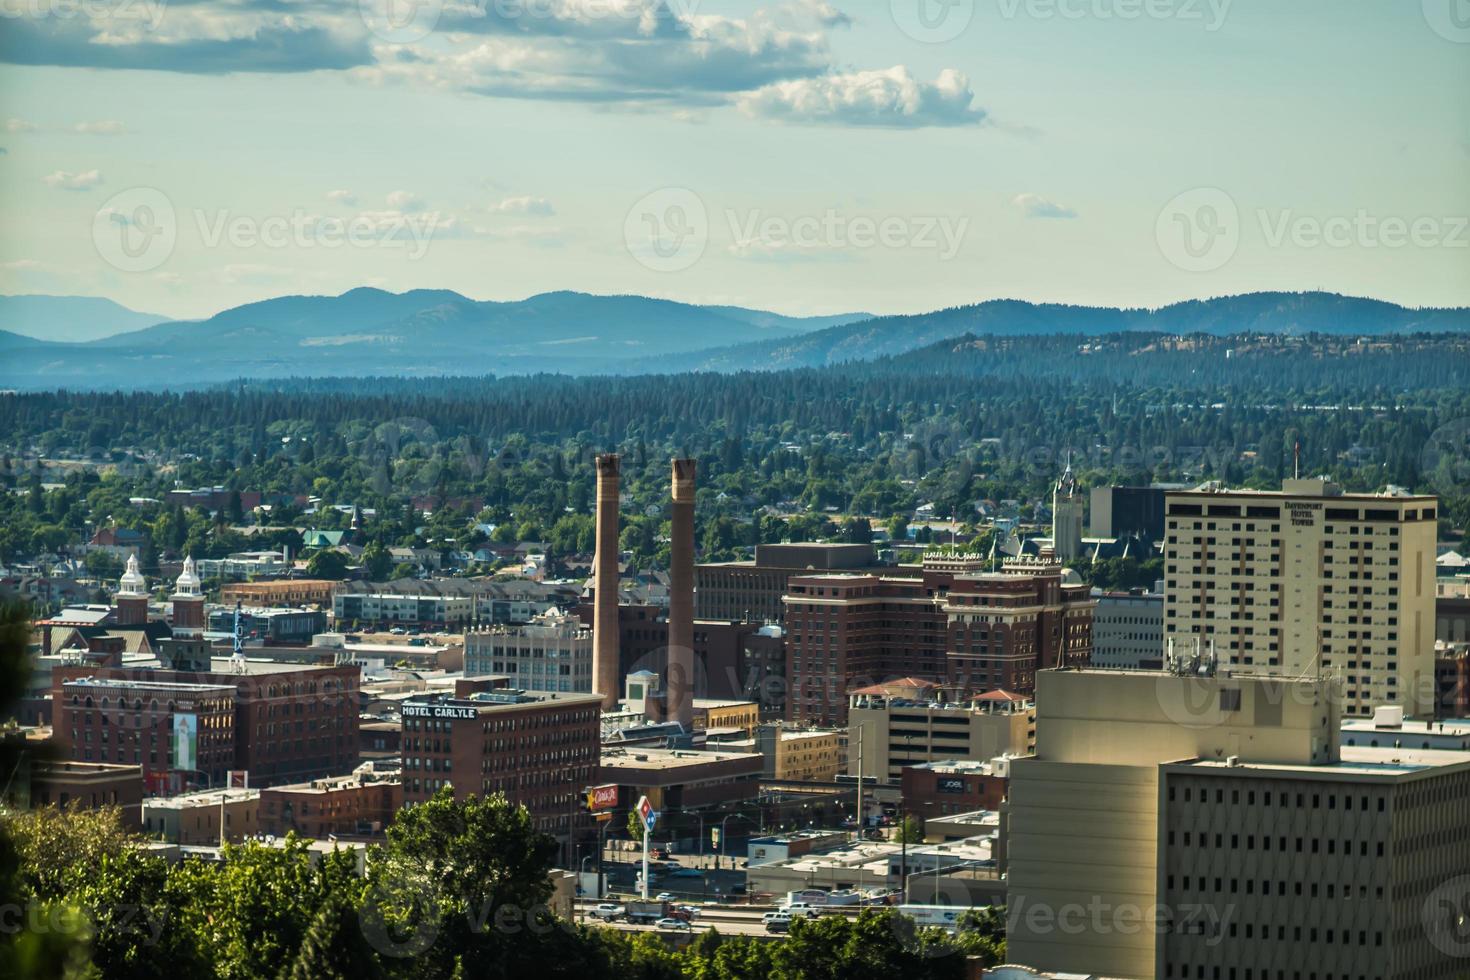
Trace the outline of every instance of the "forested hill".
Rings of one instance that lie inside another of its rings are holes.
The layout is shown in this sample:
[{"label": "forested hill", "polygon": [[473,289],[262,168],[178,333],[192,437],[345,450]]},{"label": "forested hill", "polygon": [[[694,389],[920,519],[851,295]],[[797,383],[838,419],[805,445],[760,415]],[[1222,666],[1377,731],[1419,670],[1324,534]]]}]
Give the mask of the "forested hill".
[{"label": "forested hill", "polygon": [[1145,333],[1122,333],[1086,338],[1067,336],[1026,337],[962,336],[864,365],[846,364],[840,370],[878,373],[917,374],[950,373],[976,377],[1045,378],[1077,382],[1122,381],[1139,385],[1169,385],[1305,392],[1324,389],[1402,391],[1463,384],[1470,373],[1470,334],[1371,337],[1250,335],[1222,336],[1203,334],[1180,336]]},{"label": "forested hill", "polygon": [[1228,335],[1245,334],[1287,335],[1390,336],[1414,333],[1470,332],[1470,308],[1414,309],[1376,300],[1316,292],[1302,293],[1263,292],[1174,304],[1154,310],[1071,306],[1000,300],[917,315],[876,318],[816,331],[794,338],[778,338],[665,359],[665,368],[707,370],[763,369],[834,364],[897,354],[963,335],[998,337],[1032,335],[1097,336],[1127,332]]}]

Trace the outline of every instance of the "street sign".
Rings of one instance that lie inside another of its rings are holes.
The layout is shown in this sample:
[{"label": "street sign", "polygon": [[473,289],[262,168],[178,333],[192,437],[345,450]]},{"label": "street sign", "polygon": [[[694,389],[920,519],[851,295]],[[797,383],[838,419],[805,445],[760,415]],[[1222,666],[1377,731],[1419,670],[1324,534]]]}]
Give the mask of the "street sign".
[{"label": "street sign", "polygon": [[644,826],[646,832],[651,832],[656,824],[658,814],[653,808],[647,797],[643,795],[640,799],[637,806],[637,811]]}]

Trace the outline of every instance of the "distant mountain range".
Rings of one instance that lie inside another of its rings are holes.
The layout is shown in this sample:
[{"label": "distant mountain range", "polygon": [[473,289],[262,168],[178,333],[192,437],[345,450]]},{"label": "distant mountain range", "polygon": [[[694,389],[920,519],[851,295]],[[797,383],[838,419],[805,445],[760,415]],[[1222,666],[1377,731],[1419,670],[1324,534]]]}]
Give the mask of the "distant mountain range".
[{"label": "distant mountain range", "polygon": [[[863,361],[904,353],[960,336],[1076,335],[1099,336],[1123,332],[1376,335],[1470,331],[1470,309],[1411,309],[1379,301],[1322,293],[1259,293],[1175,304],[1155,310],[1068,306],[1003,300],[909,316],[874,317],[861,313],[800,319],[741,307],[692,305],[643,297],[554,292],[515,302],[476,301],[447,290],[417,290],[399,294],[363,287],[337,296],[286,296],[229,309],[205,320],[154,323],[120,333],[111,330],[121,316],[152,319],[103,300],[53,296],[57,327],[49,332],[33,313],[25,330],[0,328],[0,388],[191,388],[242,378],[484,375],[547,372],[571,374],[630,374],[695,370],[762,370]],[[56,341],[66,332],[86,334],[112,333],[77,344]],[[100,303],[93,322],[75,311]],[[4,304],[40,297],[8,297]]]},{"label": "distant mountain range", "polygon": [[1220,335],[1251,333],[1275,334],[1388,335],[1422,332],[1470,332],[1470,308],[1412,309],[1385,302],[1320,292],[1298,293],[1262,292],[1204,300],[1187,301],[1152,310],[1073,306],[998,300],[917,315],[880,317],[812,332],[797,338],[775,339],[669,359],[668,369],[725,371],[758,368],[813,367],[898,354],[962,335],[987,336],[1049,335],[1101,336],[1125,332],[1154,332],[1179,335],[1201,333]]},{"label": "distant mountain range", "polygon": [[70,343],[91,341],[165,322],[171,319],[161,315],[135,311],[107,299],[98,297],[35,295],[0,296],[0,330],[39,340]]}]

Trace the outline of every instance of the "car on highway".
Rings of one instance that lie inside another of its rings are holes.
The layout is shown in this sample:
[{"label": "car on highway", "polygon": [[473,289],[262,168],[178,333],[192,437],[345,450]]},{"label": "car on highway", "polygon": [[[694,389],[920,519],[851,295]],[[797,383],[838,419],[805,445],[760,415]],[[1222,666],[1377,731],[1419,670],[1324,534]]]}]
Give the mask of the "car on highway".
[{"label": "car on highway", "polygon": [[673,901],[676,897],[672,892],[662,892],[655,896],[656,901]]},{"label": "car on highway", "polygon": [[591,915],[604,921],[611,921],[620,918],[624,915],[625,911],[624,906],[613,903],[600,903],[589,911]]},{"label": "car on highway", "polygon": [[681,930],[688,931],[692,928],[689,922],[685,919],[670,916],[658,920],[655,924],[657,929],[664,930]]},{"label": "car on highway", "polygon": [[779,909],[777,914],[785,913],[792,917],[817,918],[821,913],[821,908],[804,902],[794,902]]},{"label": "car on highway", "polygon": [[698,907],[690,905],[680,905],[676,907],[676,914],[681,913],[685,914],[690,919],[698,919],[701,915],[701,911]]},{"label": "car on highway", "polygon": [[778,911],[767,913],[763,916],[763,921],[766,932],[771,933],[783,933],[789,931],[793,916],[787,913]]}]

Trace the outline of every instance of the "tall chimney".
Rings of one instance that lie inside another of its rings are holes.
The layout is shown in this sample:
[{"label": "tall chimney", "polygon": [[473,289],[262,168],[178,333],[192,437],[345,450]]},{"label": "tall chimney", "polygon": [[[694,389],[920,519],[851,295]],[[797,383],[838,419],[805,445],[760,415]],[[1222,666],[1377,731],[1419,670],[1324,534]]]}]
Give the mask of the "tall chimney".
[{"label": "tall chimney", "polygon": [[692,730],[693,714],[694,661],[693,652],[694,520],[696,461],[692,459],[673,459],[672,468],[671,556],[668,628],[668,653],[665,683],[668,719],[679,722],[687,731]]},{"label": "tall chimney", "polygon": [[603,454],[596,457],[597,483],[593,639],[593,691],[602,696],[604,710],[615,710],[620,694],[619,633],[618,601],[619,593],[619,543],[620,455]]}]

